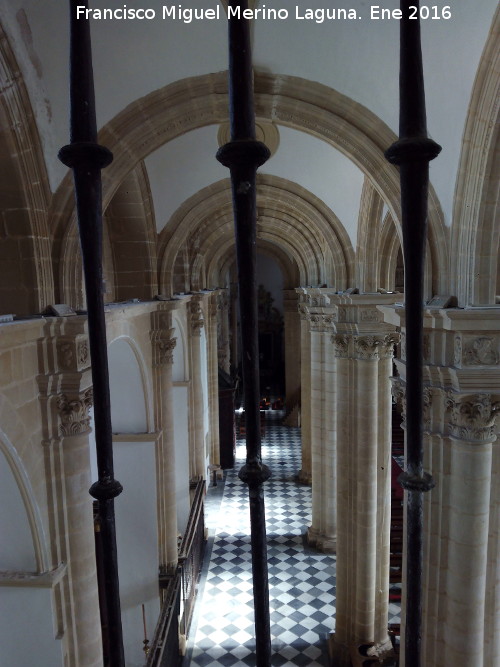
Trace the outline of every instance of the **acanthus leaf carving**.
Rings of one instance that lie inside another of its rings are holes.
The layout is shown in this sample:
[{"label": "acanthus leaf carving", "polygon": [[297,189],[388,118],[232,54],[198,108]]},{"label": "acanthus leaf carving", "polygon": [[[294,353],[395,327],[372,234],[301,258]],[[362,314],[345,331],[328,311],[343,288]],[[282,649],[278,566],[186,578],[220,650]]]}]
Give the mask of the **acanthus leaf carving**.
[{"label": "acanthus leaf carving", "polygon": [[74,399],[69,399],[64,393],[58,397],[57,403],[60,419],[60,432],[63,437],[78,435],[86,433],[90,430],[90,409],[93,404],[93,389],[90,388],[84,392],[82,396]]},{"label": "acanthus leaf carving", "polygon": [[493,440],[495,436],[494,431],[495,421],[497,413],[500,409],[500,401],[493,401],[490,394],[478,394],[465,396],[457,396],[454,392],[449,391],[446,398],[446,405],[449,416],[448,426],[451,435],[462,440],[481,441],[488,441]]}]

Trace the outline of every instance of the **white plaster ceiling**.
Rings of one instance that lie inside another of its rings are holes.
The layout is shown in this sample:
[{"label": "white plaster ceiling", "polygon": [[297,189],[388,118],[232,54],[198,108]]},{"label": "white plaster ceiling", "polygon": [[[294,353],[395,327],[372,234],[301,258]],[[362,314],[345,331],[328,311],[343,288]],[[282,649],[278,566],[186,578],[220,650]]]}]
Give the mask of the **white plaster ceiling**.
[{"label": "white plaster ceiling", "polygon": [[[394,20],[370,20],[368,0],[350,3],[363,18],[351,21],[342,20],[319,22],[295,19],[295,3],[301,9],[333,6],[328,0],[267,0],[267,8],[287,8],[291,14],[287,20],[256,20],[253,29],[255,67],[262,71],[302,77],[325,84],[354,99],[380,117],[396,134],[398,123],[398,22]],[[189,76],[227,69],[227,31],[223,10],[219,21],[202,20],[189,23],[160,19],[162,3],[152,0],[129,0],[127,7],[155,7],[158,17],[151,21],[92,21],[92,30],[98,123],[100,127],[135,100],[167,84]],[[431,165],[431,179],[443,208],[447,225],[451,223],[452,204],[463,130],[475,74],[498,0],[452,0],[450,20],[423,20],[422,29],[429,134],[443,146],[443,153]],[[1,18],[24,74],[41,135],[51,187],[55,192],[66,170],[55,157],[59,148],[68,142],[68,4],[59,0],[0,0]],[[362,178],[360,171],[334,149],[312,137],[281,127],[281,144],[275,156],[261,170],[297,182],[323,199],[345,226],[354,245]],[[228,175],[215,159],[217,129],[212,126],[188,133],[159,150],[146,160],[153,196],[157,224],[160,229],[181,203],[196,191]],[[185,0],[184,7],[215,7],[216,0]],[[90,2],[94,8],[117,7],[115,0]],[[387,0],[380,6],[393,9],[400,5],[396,0]]]}]

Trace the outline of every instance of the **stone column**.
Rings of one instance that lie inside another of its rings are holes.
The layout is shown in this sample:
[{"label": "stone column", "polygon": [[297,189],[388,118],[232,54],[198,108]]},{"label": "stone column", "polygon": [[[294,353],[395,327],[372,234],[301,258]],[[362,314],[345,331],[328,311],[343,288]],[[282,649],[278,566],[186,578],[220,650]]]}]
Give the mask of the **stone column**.
[{"label": "stone column", "polygon": [[209,296],[208,314],[209,312],[208,323],[206,328],[207,336],[208,360],[208,397],[209,411],[210,433],[210,464],[220,464],[220,451],[219,422],[218,418],[219,412],[218,377],[218,307],[217,300],[218,294],[214,293]]},{"label": "stone column", "polygon": [[495,663],[486,662],[483,648],[485,632],[485,603],[486,595],[492,464],[492,446],[496,438],[493,429],[496,411],[500,408],[500,402],[492,400],[491,394],[458,395],[454,392],[448,392],[447,399],[451,451],[448,568],[446,580],[446,625],[444,631],[444,647],[443,664],[484,666]]},{"label": "stone column", "polygon": [[300,373],[301,381],[301,398],[300,402],[301,410],[301,415],[300,417],[301,429],[302,459],[301,468],[298,474],[299,481],[307,484],[311,483],[312,468],[311,459],[311,350],[309,319],[310,318],[307,308],[307,294],[301,294],[301,290],[297,290],[300,295],[299,307],[300,319],[300,325],[301,353],[300,351],[301,365]]},{"label": "stone column", "polygon": [[301,328],[300,317],[297,308],[297,294],[292,290],[284,290],[284,338],[285,360],[286,404],[286,425],[294,427],[300,426],[301,361]]},{"label": "stone column", "polygon": [[324,552],[335,553],[337,536],[336,523],[336,480],[337,448],[336,419],[337,413],[335,407],[336,398],[335,373],[333,349],[330,341],[332,333],[332,314],[325,313],[326,308],[321,308],[321,312],[310,307],[311,374],[310,378],[311,406],[311,463],[312,495],[312,522],[307,534],[308,543]]},{"label": "stone column", "polygon": [[348,666],[358,654],[358,646],[371,644],[374,655],[382,657],[391,651],[391,645],[387,634],[389,581],[390,495],[391,465],[390,453],[391,439],[391,401],[390,380],[393,349],[398,337],[390,326],[383,324],[374,296],[361,295],[350,297],[337,297],[338,310],[335,334],[332,338],[336,360],[336,399],[335,408],[337,415],[337,557],[336,626],[331,648],[334,664]]},{"label": "stone column", "polygon": [[92,513],[92,499],[89,494],[91,482],[90,474],[89,433],[89,411],[92,404],[92,388],[74,397],[64,394],[58,397],[57,404],[59,412],[62,461],[61,477],[64,487],[64,503],[67,526],[68,570],[71,595],[72,618],[78,657],[76,664],[80,667],[96,667],[102,665],[102,646],[96,568],[95,546]]},{"label": "stone column", "polygon": [[190,421],[191,439],[190,473],[192,479],[206,478],[205,463],[206,459],[203,414],[203,393],[201,371],[201,331],[205,323],[201,306],[201,295],[195,295],[189,304],[190,312],[190,356],[191,380]]},{"label": "stone column", "polygon": [[218,365],[229,375],[231,372],[231,352],[230,347],[231,339],[229,323],[229,295],[227,290],[223,290],[217,296],[217,345]]},{"label": "stone column", "polygon": [[164,311],[152,312],[152,328],[150,335],[153,348],[152,352],[155,410],[155,428],[160,434],[157,443],[156,453],[157,465],[157,487],[159,511],[158,518],[159,554],[160,570],[165,572],[174,569],[177,562],[177,521],[175,467],[174,421],[173,408],[172,379],[173,351],[177,342],[173,335],[175,329],[171,327],[171,313]]},{"label": "stone column", "polygon": [[[495,417],[500,407],[500,313],[498,309],[449,309],[429,308],[424,311],[424,468],[432,474],[436,487],[424,497],[424,542],[422,652],[424,667],[439,667],[443,665],[488,667],[500,663],[498,632],[500,628],[500,583],[498,577],[500,483],[497,478],[500,462]],[[384,309],[386,320],[395,323],[400,319],[404,336],[404,310]],[[402,393],[405,377],[405,350],[402,344],[401,359],[397,363]],[[401,626],[404,633],[404,615]]]}]

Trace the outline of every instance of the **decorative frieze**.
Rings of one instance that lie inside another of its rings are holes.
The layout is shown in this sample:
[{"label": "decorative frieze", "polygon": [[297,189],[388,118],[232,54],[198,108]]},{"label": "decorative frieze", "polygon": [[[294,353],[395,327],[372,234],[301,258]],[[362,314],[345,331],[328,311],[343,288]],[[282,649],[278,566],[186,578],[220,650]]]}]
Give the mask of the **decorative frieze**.
[{"label": "decorative frieze", "polygon": [[87,433],[90,429],[90,417],[89,413],[93,403],[93,388],[88,388],[81,397],[74,399],[69,399],[64,393],[58,397],[57,404],[60,420],[60,434],[64,437],[72,436]]},{"label": "decorative frieze", "polygon": [[462,440],[484,442],[495,440],[496,436],[494,431],[496,415],[500,408],[500,401],[493,400],[491,394],[458,395],[450,390],[446,397],[446,403],[449,431],[452,436]]},{"label": "decorative frieze", "polygon": [[500,360],[500,356],[498,352],[498,341],[492,337],[482,336],[466,342],[463,352],[463,364],[467,366],[484,365],[494,366],[499,364]]}]

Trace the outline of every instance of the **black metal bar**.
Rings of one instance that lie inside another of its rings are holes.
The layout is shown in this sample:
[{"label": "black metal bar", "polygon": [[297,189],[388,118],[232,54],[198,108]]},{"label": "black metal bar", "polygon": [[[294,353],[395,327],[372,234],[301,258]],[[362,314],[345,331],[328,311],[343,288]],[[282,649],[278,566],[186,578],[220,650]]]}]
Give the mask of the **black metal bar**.
[{"label": "black metal bar", "polygon": [[77,5],[87,7],[87,0],[70,0],[70,24],[71,34],[70,61],[71,143],[60,150],[59,159],[67,166],[73,168],[76,203],[87,301],[89,344],[92,363],[92,375],[94,399],[94,417],[98,472],[98,481],[91,486],[90,494],[97,499],[102,543],[102,566],[105,582],[104,591],[108,620],[108,644],[111,667],[121,667],[125,665],[124,658],[119,590],[114,505],[114,498],[122,492],[122,485],[114,478],[106,331],[102,285],[102,226],[101,169],[112,161],[112,155],[108,149],[98,145],[97,138],[93,76],[89,21],[83,18],[77,18]]},{"label": "black metal bar", "polygon": [[[246,420],[246,463],[238,475],[249,487],[253,584],[256,642],[256,667],[269,667],[271,663],[271,648],[266,534],[263,484],[271,475],[261,458],[260,417],[259,406],[260,402],[257,293],[256,284],[256,169],[269,158],[269,151],[265,145],[255,140],[255,128],[249,20],[233,16],[228,20],[229,40],[229,84],[231,141],[219,149],[216,157],[221,163],[230,168],[235,226],[242,350],[242,363]],[[229,2],[230,7],[239,7],[242,13],[247,7],[246,0]]]},{"label": "black metal bar", "polygon": [[400,138],[386,152],[386,159],[400,166],[403,246],[405,273],[406,379],[406,471],[400,477],[400,483],[407,492],[406,537],[407,554],[406,573],[405,667],[421,667],[422,570],[423,562],[423,494],[435,486],[431,476],[423,471],[423,319],[425,248],[427,233],[427,206],[429,171],[429,162],[439,154],[441,147],[427,137],[425,99],[419,19],[410,19],[410,4],[419,11],[419,3],[412,0],[401,0],[402,18],[400,22]]}]

